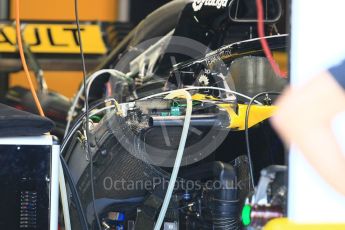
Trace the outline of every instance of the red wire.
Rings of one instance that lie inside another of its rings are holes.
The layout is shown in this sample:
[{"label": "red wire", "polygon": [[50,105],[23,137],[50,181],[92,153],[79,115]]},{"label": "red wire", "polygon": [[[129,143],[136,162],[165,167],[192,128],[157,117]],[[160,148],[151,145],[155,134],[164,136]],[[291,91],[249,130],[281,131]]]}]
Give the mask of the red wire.
[{"label": "red wire", "polygon": [[262,0],[256,0],[257,7],[258,23],[258,33],[262,47],[265,54],[272,68],[277,75],[283,78],[285,78],[287,77],[287,73],[281,71],[277,63],[274,61],[273,56],[269,47],[267,41],[265,37],[264,26],[264,12],[263,7]]}]

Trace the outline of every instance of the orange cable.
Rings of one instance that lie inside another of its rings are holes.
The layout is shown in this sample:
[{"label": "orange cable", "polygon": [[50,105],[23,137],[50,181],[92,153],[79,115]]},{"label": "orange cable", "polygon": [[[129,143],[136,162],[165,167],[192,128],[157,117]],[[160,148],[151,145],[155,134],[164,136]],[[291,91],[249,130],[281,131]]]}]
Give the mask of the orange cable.
[{"label": "orange cable", "polygon": [[19,1],[21,0],[15,0],[15,13],[16,27],[16,31],[18,47],[22,64],[26,75],[27,81],[28,81],[31,92],[32,95],[39,113],[43,118],[45,116],[41,105],[37,95],[34,87],[32,81],[28,68],[25,57],[23,49],[21,32],[20,23],[20,18],[19,16],[20,14],[19,7],[20,9],[20,5]]}]

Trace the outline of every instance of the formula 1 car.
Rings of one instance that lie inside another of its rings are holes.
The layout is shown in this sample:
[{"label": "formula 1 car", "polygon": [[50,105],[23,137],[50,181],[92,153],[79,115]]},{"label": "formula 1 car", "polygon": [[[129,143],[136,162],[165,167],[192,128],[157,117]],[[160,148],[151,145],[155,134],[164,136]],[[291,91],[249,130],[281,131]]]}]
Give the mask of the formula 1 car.
[{"label": "formula 1 car", "polygon": [[[275,111],[274,100],[288,83],[288,79],[279,77],[273,70],[264,54],[258,35],[255,0],[215,0],[211,1],[197,0],[192,1],[178,0],[167,4],[150,15],[130,33],[88,79],[88,89],[90,108],[88,121],[83,110],[82,86],[69,112],[69,121],[62,147],[62,152],[70,174],[71,206],[71,217],[73,229],[83,229],[83,219],[89,229],[172,229],[242,229],[241,211],[258,182],[261,170],[271,165],[284,165],[284,147],[267,120]],[[276,23],[282,18],[283,10],[280,2],[267,0],[265,6],[265,27],[268,32],[266,39],[275,56],[285,56],[288,36],[277,32]],[[273,197],[277,197],[275,193],[282,194],[280,177],[280,182],[272,181],[261,190]],[[275,206],[284,205],[285,194]],[[71,185],[75,181],[75,192]],[[75,194],[80,196],[79,202]]]}]

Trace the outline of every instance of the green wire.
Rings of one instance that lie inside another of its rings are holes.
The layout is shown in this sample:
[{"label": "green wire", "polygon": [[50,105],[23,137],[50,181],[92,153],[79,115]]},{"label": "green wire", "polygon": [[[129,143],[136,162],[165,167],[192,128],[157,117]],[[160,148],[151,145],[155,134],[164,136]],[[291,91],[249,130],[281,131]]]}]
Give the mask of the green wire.
[{"label": "green wire", "polygon": [[98,116],[99,115],[95,115],[89,118],[92,120],[92,121],[97,123],[101,121],[102,117]]}]

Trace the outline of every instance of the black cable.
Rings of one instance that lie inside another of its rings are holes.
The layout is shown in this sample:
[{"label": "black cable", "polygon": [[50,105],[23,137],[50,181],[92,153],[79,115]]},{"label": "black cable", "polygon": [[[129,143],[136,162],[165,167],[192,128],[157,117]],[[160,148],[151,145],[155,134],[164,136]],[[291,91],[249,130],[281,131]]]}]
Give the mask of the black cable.
[{"label": "black cable", "polygon": [[86,123],[85,127],[86,137],[86,150],[90,160],[90,176],[92,203],[93,208],[95,217],[97,223],[98,229],[102,230],[99,217],[96,209],[95,200],[94,182],[93,169],[93,157],[91,153],[90,145],[88,141],[89,139],[89,111],[87,90],[86,83],[86,70],[85,59],[83,49],[81,34],[80,24],[78,10],[78,0],[74,1],[75,12],[75,16],[77,27],[78,33],[78,37],[81,57],[83,70],[83,80],[85,99],[85,111]]},{"label": "black cable", "polygon": [[81,201],[75,184],[70,171],[62,155],[60,155],[60,159],[62,166],[64,174],[65,175],[70,188],[72,194],[72,198],[74,198],[78,214],[79,220],[83,230],[89,230],[86,218],[85,213],[82,207]]},{"label": "black cable", "polygon": [[253,188],[255,188],[254,177],[253,166],[251,157],[251,153],[249,137],[249,130],[248,126],[250,109],[251,105],[253,104],[256,99],[264,95],[280,95],[280,93],[278,92],[263,92],[254,96],[250,101],[248,105],[246,110],[245,125],[245,137],[246,143],[247,155],[249,163],[249,167],[251,179],[251,181]]},{"label": "black cable", "polygon": [[[70,127],[69,131],[63,141],[61,145],[61,152],[63,152],[70,139],[73,135],[73,130],[82,123],[82,121],[86,115],[86,112],[84,112],[78,116],[75,120],[77,120],[72,124],[74,125]],[[102,99],[92,103],[92,104],[89,108],[89,112],[97,108],[101,105],[106,103],[107,102],[103,99]]]}]

